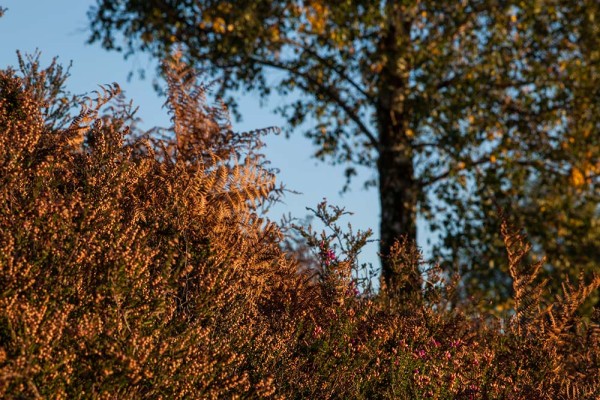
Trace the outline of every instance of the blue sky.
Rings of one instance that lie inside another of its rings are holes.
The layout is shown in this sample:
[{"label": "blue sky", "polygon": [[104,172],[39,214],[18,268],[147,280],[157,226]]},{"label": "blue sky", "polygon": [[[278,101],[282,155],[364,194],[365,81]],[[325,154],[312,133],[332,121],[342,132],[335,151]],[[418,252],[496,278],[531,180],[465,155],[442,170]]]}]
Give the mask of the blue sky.
[{"label": "blue sky", "polygon": [[[0,69],[17,63],[16,50],[31,54],[38,48],[42,53],[42,65],[47,65],[53,57],[58,56],[59,62],[66,66],[72,60],[71,76],[66,87],[75,94],[89,93],[100,84],[118,82],[128,98],[132,98],[139,107],[138,116],[142,118],[141,127],[168,126],[169,120],[166,111],[163,107],[164,99],[157,96],[151,85],[156,63],[143,54],[135,54],[125,61],[121,54],[103,50],[98,44],[90,45],[85,44],[88,34],[86,12],[95,1],[89,0],[4,0],[0,5],[8,10],[0,20]],[[372,228],[377,239],[380,209],[376,189],[364,190],[362,184],[372,171],[362,171],[350,192],[343,195],[339,193],[344,183],[343,168],[329,165],[310,158],[314,149],[311,143],[300,134],[294,134],[287,140],[283,135],[267,137],[265,154],[275,168],[280,170],[278,178],[287,188],[302,193],[286,195],[284,202],[270,211],[270,218],[278,221],[283,214],[291,213],[293,217],[302,218],[308,214],[306,207],[314,207],[325,197],[330,204],[342,206],[354,214],[346,220],[352,224],[354,230]],[[271,111],[280,99],[274,97],[261,109],[257,94],[240,94],[240,112],[244,121],[234,123],[234,129],[242,131],[271,126],[285,127],[285,122]],[[362,252],[361,261],[378,265],[376,244],[372,243]],[[133,80],[127,81],[128,74],[141,68],[148,70],[147,80],[141,80],[134,74]],[[424,238],[420,235],[419,244],[425,244]]]}]

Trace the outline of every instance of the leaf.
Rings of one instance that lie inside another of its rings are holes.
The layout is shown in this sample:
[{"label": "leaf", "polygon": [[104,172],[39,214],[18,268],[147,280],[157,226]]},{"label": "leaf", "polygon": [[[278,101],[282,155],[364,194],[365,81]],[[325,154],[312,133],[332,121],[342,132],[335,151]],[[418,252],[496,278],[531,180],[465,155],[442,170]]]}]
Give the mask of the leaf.
[{"label": "leaf", "polygon": [[575,187],[580,187],[584,185],[585,185],[586,181],[585,176],[582,171],[578,168],[577,167],[573,167],[571,171],[571,174],[570,178],[571,184]]}]

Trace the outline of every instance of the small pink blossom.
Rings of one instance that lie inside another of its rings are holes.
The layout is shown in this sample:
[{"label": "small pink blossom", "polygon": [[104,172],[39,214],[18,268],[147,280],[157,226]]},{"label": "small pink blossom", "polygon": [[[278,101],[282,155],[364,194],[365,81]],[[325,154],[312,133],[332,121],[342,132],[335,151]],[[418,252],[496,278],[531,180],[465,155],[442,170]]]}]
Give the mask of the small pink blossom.
[{"label": "small pink blossom", "polygon": [[480,389],[477,385],[473,384],[470,384],[465,393],[466,395],[467,393],[469,397],[467,398],[475,400],[477,398],[477,394],[479,394],[480,390]]},{"label": "small pink blossom", "polygon": [[323,332],[323,331],[321,327],[317,325],[314,329],[313,332],[313,337],[317,338],[321,336]]},{"label": "small pink blossom", "polygon": [[336,257],[334,251],[330,249],[328,249],[325,255],[325,262],[328,266],[329,265],[336,260]]},{"label": "small pink blossom", "polygon": [[426,351],[422,349],[420,349],[415,353],[415,357],[417,358],[424,359],[426,358]]},{"label": "small pink blossom", "polygon": [[346,291],[346,295],[350,297],[358,297],[360,294],[360,292],[356,286],[355,282],[352,281],[348,286],[348,288]]},{"label": "small pink blossom", "polygon": [[334,252],[331,248],[330,250],[325,242],[326,241],[321,241],[320,245],[321,257],[322,258],[325,265],[327,266],[332,265],[330,264],[338,260]]}]

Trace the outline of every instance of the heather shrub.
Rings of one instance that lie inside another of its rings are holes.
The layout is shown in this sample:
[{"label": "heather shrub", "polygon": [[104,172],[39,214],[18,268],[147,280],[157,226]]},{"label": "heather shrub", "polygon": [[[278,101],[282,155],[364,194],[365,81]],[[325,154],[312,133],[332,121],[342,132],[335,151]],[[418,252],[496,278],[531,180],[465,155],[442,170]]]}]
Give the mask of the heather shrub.
[{"label": "heather shrub", "polygon": [[[273,389],[268,371],[257,371],[274,353],[256,350],[269,345],[261,319],[284,292],[279,287],[298,284],[294,266],[285,260],[278,246],[279,230],[254,212],[274,189],[274,178],[255,151],[261,145],[257,133],[233,135],[223,108],[207,106],[203,89],[186,69],[176,62],[170,64],[168,107],[173,117],[173,126],[163,138],[134,136],[126,131],[132,115],[115,84],[104,87],[92,98],[82,99],[81,110],[68,126],[58,128],[45,121],[45,105],[30,83],[31,77],[20,77],[10,69],[0,74],[0,245],[0,397],[228,397],[235,393],[269,393]],[[36,67],[32,69],[50,90],[58,82]]]},{"label": "heather shrub", "polygon": [[[425,263],[414,243],[400,237],[390,252],[390,265],[407,278],[386,291],[374,291],[356,258],[370,235],[339,227],[345,210],[321,204],[313,211],[325,226],[323,233],[308,227],[295,227],[296,236],[268,220],[260,211],[278,193],[274,176],[260,153],[261,136],[273,129],[234,134],[225,106],[207,102],[207,87],[176,57],[164,65],[168,84],[166,104],[172,116],[172,127],[143,133],[135,128],[135,112],[115,84],[103,86],[90,97],[72,97],[62,89],[67,73],[54,63],[42,70],[34,57],[20,62],[21,71],[0,71],[0,398],[240,398],[591,399],[600,397],[599,314],[582,320],[576,310],[600,284],[599,276],[589,282],[564,283],[564,290],[554,303],[544,303],[545,283],[536,279],[542,263],[527,264],[528,245],[516,229],[504,223],[501,234],[508,250],[507,262],[514,284],[513,308],[500,317],[483,314],[462,295],[460,278]],[[402,290],[420,281],[421,291]],[[287,245],[295,237],[298,247]]]}]

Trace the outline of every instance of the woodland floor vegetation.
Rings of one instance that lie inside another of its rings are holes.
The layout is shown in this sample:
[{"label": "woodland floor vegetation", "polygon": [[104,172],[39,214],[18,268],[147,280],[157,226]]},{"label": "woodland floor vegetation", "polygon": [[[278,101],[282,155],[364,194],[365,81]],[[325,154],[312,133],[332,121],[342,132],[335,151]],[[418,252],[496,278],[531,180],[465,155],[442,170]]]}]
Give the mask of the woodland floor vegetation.
[{"label": "woodland floor vegetation", "polygon": [[[600,397],[600,316],[597,312],[582,318],[577,310],[600,285],[600,276],[587,282],[566,283],[554,302],[547,302],[545,283],[537,278],[542,264],[529,262],[527,239],[506,221],[498,235],[504,239],[514,290],[512,308],[493,315],[482,313],[460,294],[460,280],[433,266],[424,269],[419,293],[397,290],[375,293],[358,281],[356,256],[368,235],[347,233],[336,226],[344,211],[321,204],[315,211],[330,230],[320,234],[303,229],[304,249],[286,247],[287,233],[259,212],[278,193],[274,175],[260,153],[260,137],[270,130],[233,134],[225,107],[207,103],[207,87],[199,83],[193,71],[175,59],[167,67],[168,101],[173,127],[148,133],[136,132],[132,106],[125,100],[116,84],[105,86],[89,98],[73,98],[64,92],[65,73],[56,63],[42,70],[34,58],[21,60],[21,70],[0,70],[0,398],[197,398],[592,399]],[[420,252],[410,240],[400,238],[391,249],[389,264],[412,285],[414,268],[423,268]]]}]

